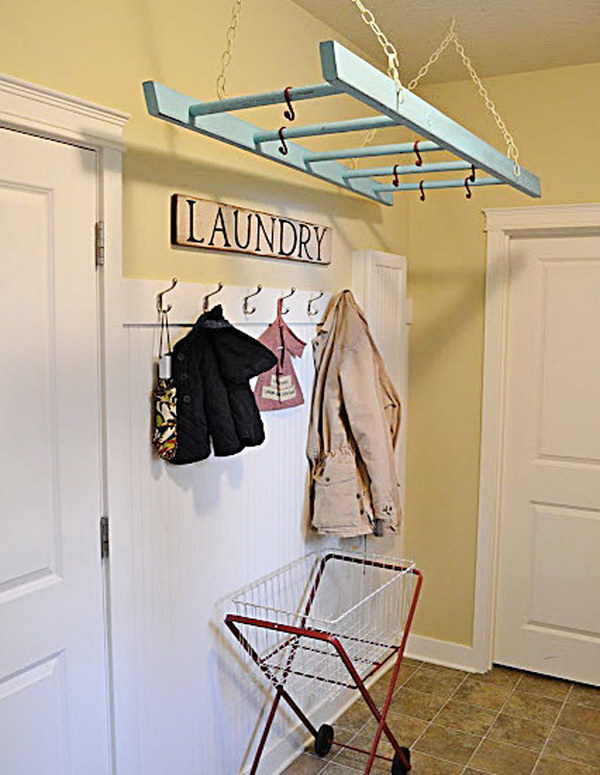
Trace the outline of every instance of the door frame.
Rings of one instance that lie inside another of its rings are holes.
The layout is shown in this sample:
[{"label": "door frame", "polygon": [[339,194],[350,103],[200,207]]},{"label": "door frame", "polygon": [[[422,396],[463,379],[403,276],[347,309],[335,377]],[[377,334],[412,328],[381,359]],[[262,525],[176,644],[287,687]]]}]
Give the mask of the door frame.
[{"label": "door frame", "polygon": [[[0,127],[91,150],[96,153],[97,208],[96,220],[104,225],[104,265],[97,268],[97,293],[100,395],[101,461],[101,515],[108,514],[108,477],[106,431],[106,369],[107,357],[105,332],[106,304],[111,297],[110,283],[104,268],[111,267],[110,275],[121,274],[122,260],[122,176],[123,128],[129,118],[129,114],[103,106],[5,74],[0,73]],[[110,745],[109,758],[111,770],[115,771],[115,731],[114,672],[112,653],[109,565],[104,560],[104,614],[106,689],[108,708],[108,726]]]},{"label": "door frame", "polygon": [[506,406],[507,326],[509,291],[509,261],[512,241],[519,238],[596,235],[600,234],[600,203],[540,206],[534,207],[486,209],[487,253],[483,387],[478,528],[473,635],[473,668],[482,672],[491,669],[494,654],[495,610],[497,589],[499,537],[503,475],[502,464],[505,439]]}]

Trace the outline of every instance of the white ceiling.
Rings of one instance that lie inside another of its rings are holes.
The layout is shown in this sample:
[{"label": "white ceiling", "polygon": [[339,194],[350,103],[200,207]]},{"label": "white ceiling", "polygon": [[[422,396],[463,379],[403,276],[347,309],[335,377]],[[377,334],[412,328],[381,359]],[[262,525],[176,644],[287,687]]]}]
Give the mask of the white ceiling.
[{"label": "white ceiling", "polygon": [[[373,11],[380,26],[399,52],[403,80],[408,81],[425,62],[444,37],[452,18],[456,19],[459,37],[478,72],[483,76],[487,76],[542,69],[600,61],[600,0],[451,0],[363,0],[364,4]],[[338,31],[368,54],[385,69],[387,61],[373,32],[364,24],[356,7],[351,0],[294,0],[297,4]],[[427,82],[444,82],[468,77],[454,47],[449,46],[427,77]]]}]

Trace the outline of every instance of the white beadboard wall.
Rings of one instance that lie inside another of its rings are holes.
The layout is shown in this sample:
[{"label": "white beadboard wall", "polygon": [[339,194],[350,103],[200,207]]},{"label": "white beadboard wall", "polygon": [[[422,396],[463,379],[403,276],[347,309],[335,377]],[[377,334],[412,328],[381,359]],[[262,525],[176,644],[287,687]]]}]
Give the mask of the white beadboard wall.
[{"label": "white beadboard wall", "polygon": [[[290,307],[288,323],[307,344],[302,358],[293,360],[305,395],[305,405],[284,411],[262,413],[266,434],[265,444],[229,458],[214,458],[187,466],[172,466],[156,458],[151,451],[151,395],[158,334],[154,297],[167,283],[125,280],[124,316],[119,327],[123,372],[120,376],[121,427],[121,477],[111,510],[113,544],[112,555],[113,638],[117,760],[129,762],[119,771],[155,775],[236,775],[248,767],[268,703],[264,684],[247,673],[238,658],[238,645],[222,625],[223,599],[234,590],[316,548],[336,544],[335,539],[318,538],[307,524],[305,503],[307,468],[305,448],[313,373],[311,344],[316,324],[306,314],[307,300],[317,294],[299,291],[285,303]],[[257,307],[255,315],[242,316],[241,300],[253,288],[228,287],[211,302],[222,303],[227,319],[256,337],[274,317],[276,298],[287,289],[267,289],[249,302]],[[289,736],[296,723],[285,711],[279,713],[267,747],[272,750],[260,772],[272,775],[296,752],[306,734]],[[172,338],[177,339],[186,332],[175,324],[194,320],[200,312],[202,294],[214,288],[182,283],[164,300],[172,304]],[[378,553],[393,553],[399,539],[393,538],[377,542]],[[345,542],[347,546],[362,548],[362,540]],[[314,305],[323,313],[327,296]],[[108,418],[110,428],[119,418]]]}]

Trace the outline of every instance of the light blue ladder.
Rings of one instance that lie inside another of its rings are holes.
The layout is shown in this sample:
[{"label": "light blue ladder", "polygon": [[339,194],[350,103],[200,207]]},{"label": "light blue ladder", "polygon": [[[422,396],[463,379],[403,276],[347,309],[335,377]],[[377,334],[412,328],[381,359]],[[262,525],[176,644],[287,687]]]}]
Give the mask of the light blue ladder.
[{"label": "light blue ladder", "polygon": [[[208,102],[201,102],[154,81],[148,81],[143,84],[148,111],[151,115],[280,163],[386,205],[393,205],[393,194],[407,190],[462,187],[465,179],[430,179],[407,183],[398,178],[399,186],[378,181],[377,177],[418,174],[424,176],[439,172],[474,169],[487,174],[468,184],[472,186],[507,184],[532,197],[541,196],[539,178],[524,168],[516,175],[513,161],[416,95],[405,89],[398,96],[395,81],[335,41],[325,41],[320,44],[322,71],[327,83],[287,89],[291,102],[346,94],[377,111],[380,115],[322,124],[287,127],[283,130],[265,130],[233,115],[232,111],[285,102],[284,90]],[[340,159],[408,154],[414,151],[413,142],[327,151],[312,151],[291,140],[297,138],[389,127],[408,127],[423,139],[418,146],[420,155],[446,150],[461,160],[448,162],[353,169],[339,162]],[[285,140],[286,154],[281,154],[282,135]]]}]

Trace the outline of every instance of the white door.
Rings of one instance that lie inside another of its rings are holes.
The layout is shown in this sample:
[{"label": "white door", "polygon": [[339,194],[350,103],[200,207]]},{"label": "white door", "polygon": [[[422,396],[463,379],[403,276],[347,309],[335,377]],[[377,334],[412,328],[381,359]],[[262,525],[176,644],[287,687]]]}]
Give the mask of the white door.
[{"label": "white door", "polygon": [[596,236],[514,239],[510,262],[505,429],[496,626],[495,662],[600,685],[600,237]]},{"label": "white door", "polygon": [[0,478],[0,775],[105,775],[108,771],[108,738],[102,578],[99,545],[100,488],[99,380],[98,375],[96,285],[93,248],[96,211],[96,152],[0,128],[0,258],[2,269],[0,312],[0,395],[2,438]]}]

